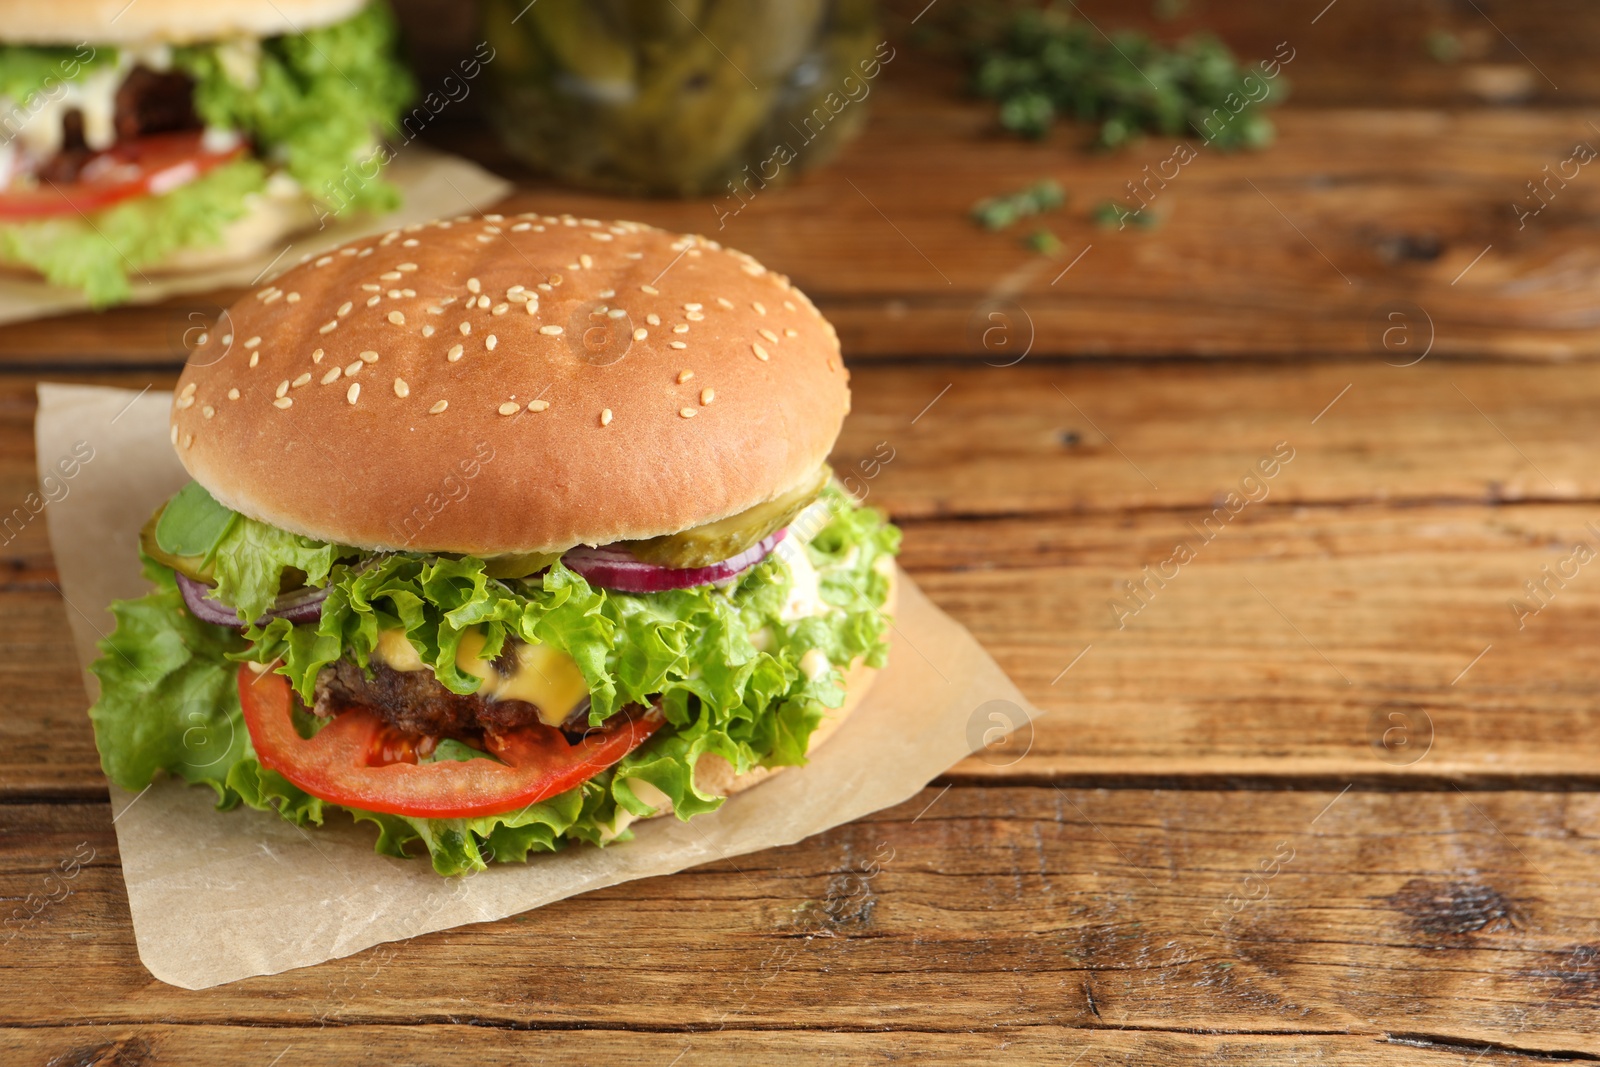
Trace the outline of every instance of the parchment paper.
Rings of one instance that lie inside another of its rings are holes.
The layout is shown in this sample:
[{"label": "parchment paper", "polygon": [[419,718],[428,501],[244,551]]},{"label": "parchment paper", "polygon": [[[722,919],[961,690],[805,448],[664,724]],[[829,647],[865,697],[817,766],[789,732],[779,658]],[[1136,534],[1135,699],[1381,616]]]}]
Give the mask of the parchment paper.
[{"label": "parchment paper", "polygon": [[[163,779],[138,796],[112,787],[115,824],[140,958],[157,979],[192,990],[317,963],[385,942],[478,921],[491,921],[594,889],[792,842],[907,799],[978,745],[994,701],[1008,701],[1018,727],[1037,714],[969,633],[942,613],[902,574],[889,663],[854,714],[803,768],[792,768],[687,824],[670,817],[636,824],[636,839],[602,849],[580,846],[448,881],[434,874],[426,859],[396,860],[373,853],[373,830],[335,814],[324,827],[300,830],[271,813],[212,810],[210,790]],[[168,443],[169,394],[42,383],[36,429],[40,474],[62,478],[56,462],[84,441],[95,450],[47,510],[50,536],[80,660],[86,666],[95,657],[94,643],[113,626],[106,603],[147,591],[136,561],[137,530],[156,505],[187,478]]]},{"label": "parchment paper", "polygon": [[[315,254],[361,236],[439,217],[477,212],[505,197],[512,185],[462,158],[411,145],[398,154],[382,175],[400,190],[402,207],[384,216],[367,216],[292,235],[262,255],[224,268],[185,273],[132,275],[131,304],[149,304],[180,294],[251,285],[297,264],[302,255]],[[88,308],[89,304],[80,291],[50,285],[40,279],[9,270],[0,273],[0,325]]]}]

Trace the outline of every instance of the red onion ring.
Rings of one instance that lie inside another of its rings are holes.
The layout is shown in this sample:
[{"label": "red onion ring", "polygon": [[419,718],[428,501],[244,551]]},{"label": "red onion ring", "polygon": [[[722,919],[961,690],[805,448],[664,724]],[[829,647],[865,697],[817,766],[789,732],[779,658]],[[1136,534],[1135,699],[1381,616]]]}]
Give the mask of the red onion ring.
[{"label": "red onion ring", "polygon": [[639,561],[627,549],[616,546],[582,547],[571,550],[562,557],[562,562],[592,584],[617,591],[633,593],[652,593],[729,581],[764,559],[786,537],[787,529],[781,528],[750,548],[726,560],[702,568],[671,568]]},{"label": "red onion ring", "polygon": [[[237,629],[245,629],[236,611],[214,597],[211,587],[177,572],[176,579],[186,604],[192,614],[201,621]],[[258,622],[263,624],[273,618],[282,618],[296,624],[315,621],[320,617],[323,602],[331,590],[331,585],[320,588],[309,588],[281,596]]]}]

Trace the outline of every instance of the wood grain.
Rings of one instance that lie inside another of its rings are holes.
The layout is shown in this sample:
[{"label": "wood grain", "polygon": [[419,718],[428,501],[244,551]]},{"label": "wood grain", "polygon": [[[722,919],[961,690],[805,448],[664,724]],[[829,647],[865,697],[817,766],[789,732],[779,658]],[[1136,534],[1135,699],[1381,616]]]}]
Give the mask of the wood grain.
[{"label": "wood grain", "polygon": [[[1232,1059],[1324,1045],[1355,1062],[1430,1062],[1398,1056],[1405,1040],[1431,1043],[1454,1064],[1488,1046],[1600,1055],[1591,1023],[1597,955],[1590,885],[1600,811],[1594,794],[1084,790],[1047,787],[930,789],[905,804],[790,847],[593,893],[498,923],[434,934],[316,967],[190,994],[149,980],[137,964],[105,805],[7,805],[0,809],[0,893],[14,901],[42,892],[44,873],[65,857],[96,852],[63,899],[11,928],[0,1027],[36,1061],[100,1040],[189,1041],[151,1020],[257,1031],[204,1038],[275,1055],[287,1045],[339,1051],[348,1027],[452,1027],[477,1032],[642,1030],[663,1064],[687,1046],[715,1062],[731,1055],[730,1034],[778,1052],[817,1028],[861,1036],[856,1052],[929,1049],[952,1060],[992,1053],[994,1035],[1014,1035],[1033,1062],[1045,1034],[1068,1048],[1099,1047],[1085,1062],[1121,1062],[1121,1055],[1172,1056],[1155,1062],[1282,1062]],[[418,1048],[417,1030],[377,1037]],[[466,1045],[474,1063],[506,1046]],[[44,1019],[52,1025],[23,1035],[15,1029]],[[571,1055],[553,1035],[543,1046]]]}]

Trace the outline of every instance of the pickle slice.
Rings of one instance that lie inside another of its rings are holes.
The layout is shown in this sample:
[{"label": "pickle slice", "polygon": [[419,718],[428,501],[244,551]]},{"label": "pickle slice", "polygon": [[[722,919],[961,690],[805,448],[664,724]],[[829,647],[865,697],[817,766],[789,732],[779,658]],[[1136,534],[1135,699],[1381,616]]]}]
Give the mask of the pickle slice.
[{"label": "pickle slice", "polygon": [[156,528],[167,506],[164,502],[151,516],[140,530],[139,539],[142,552],[148,557],[194,580],[210,584],[215,581],[213,569],[204,556],[180,556],[163,550],[157,541]]},{"label": "pickle slice", "polygon": [[815,478],[802,484],[798,489],[724,519],[677,533],[619,544],[642,562],[674,568],[696,568],[709,566],[743,552],[788,523],[818,496],[832,478],[831,468],[823,464]]},{"label": "pickle slice", "polygon": [[515,553],[485,558],[485,574],[492,578],[503,579],[515,579],[528,577],[549,567],[559,560],[562,553],[538,553]]}]

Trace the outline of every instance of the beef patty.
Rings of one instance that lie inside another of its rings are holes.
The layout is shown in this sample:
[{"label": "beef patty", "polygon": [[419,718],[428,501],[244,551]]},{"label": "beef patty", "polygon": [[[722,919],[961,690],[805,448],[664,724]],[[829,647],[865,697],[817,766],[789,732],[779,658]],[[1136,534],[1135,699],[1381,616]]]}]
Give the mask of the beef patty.
[{"label": "beef patty", "polygon": [[[375,660],[371,664],[371,678],[354,662],[342,659],[320,671],[315,684],[313,712],[320,717],[329,717],[358,706],[372,711],[393,726],[407,733],[439,737],[496,733],[540,722],[537,706],[518,700],[491,700],[475,694],[461,695],[452,692],[439,683],[431,670],[399,671]],[[496,669],[504,669],[500,660],[495,660]]]}]

